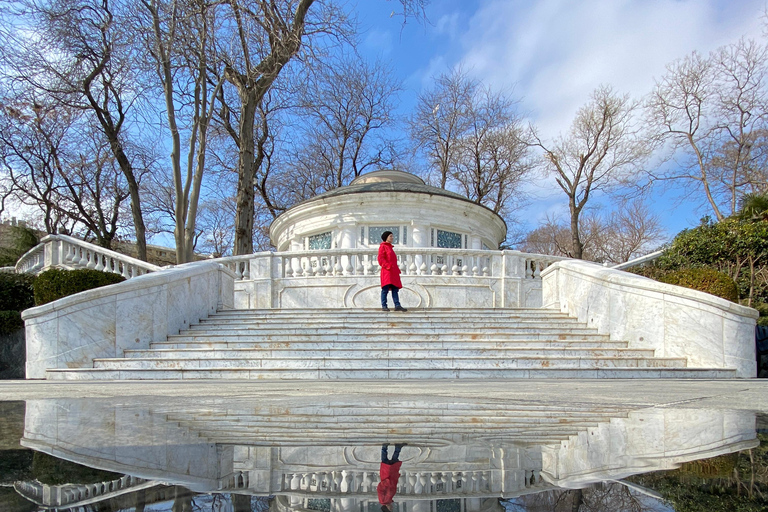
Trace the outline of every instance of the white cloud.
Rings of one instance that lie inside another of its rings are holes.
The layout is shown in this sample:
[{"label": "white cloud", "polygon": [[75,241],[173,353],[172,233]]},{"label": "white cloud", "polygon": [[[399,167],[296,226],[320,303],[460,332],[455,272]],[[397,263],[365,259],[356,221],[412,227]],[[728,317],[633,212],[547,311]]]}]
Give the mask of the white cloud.
[{"label": "white cloud", "polygon": [[638,97],[649,91],[655,78],[663,74],[666,64],[695,50],[705,53],[742,36],[760,37],[762,30],[761,14],[764,7],[763,0],[742,0],[725,4],[710,0],[588,0],[576,2],[568,0],[542,0],[535,2],[499,0],[485,0],[472,17],[462,38],[464,53],[460,60],[465,68],[495,88],[516,85],[515,92],[523,97],[522,107],[531,113],[544,134],[550,136],[567,129],[576,110],[586,102],[592,90],[601,84],[611,84],[619,91]]}]

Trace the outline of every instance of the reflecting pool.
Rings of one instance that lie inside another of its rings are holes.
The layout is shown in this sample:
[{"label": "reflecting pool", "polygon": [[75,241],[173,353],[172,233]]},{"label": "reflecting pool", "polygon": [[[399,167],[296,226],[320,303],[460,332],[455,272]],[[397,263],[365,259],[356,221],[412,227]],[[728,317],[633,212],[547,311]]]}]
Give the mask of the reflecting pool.
[{"label": "reflecting pool", "polygon": [[[741,410],[582,404],[513,403],[491,399],[410,395],[402,398],[349,395],[260,397],[48,398],[0,403],[0,510],[22,512],[47,509],[87,511],[381,512],[382,496],[376,491],[382,477],[394,484],[392,512],[640,511],[768,511],[768,437],[762,433],[768,422],[762,414]],[[394,480],[381,461],[382,444],[402,446]]]}]

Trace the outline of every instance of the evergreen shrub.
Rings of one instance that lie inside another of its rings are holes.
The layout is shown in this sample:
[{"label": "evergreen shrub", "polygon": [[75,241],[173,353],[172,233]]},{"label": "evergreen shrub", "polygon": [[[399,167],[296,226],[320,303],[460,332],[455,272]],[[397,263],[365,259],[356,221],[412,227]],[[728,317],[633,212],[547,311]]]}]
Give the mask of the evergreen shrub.
[{"label": "evergreen shrub", "polygon": [[25,309],[34,306],[33,277],[25,274],[0,273],[0,337],[9,334],[24,327],[20,312]]},{"label": "evergreen shrub", "polygon": [[42,305],[64,297],[84,291],[125,281],[124,277],[118,274],[88,269],[68,270],[50,269],[37,276],[34,283],[34,299],[36,305]]},{"label": "evergreen shrub", "polygon": [[711,268],[701,267],[695,267],[669,272],[656,278],[661,282],[681,286],[705,292],[725,299],[733,302],[738,303],[739,295],[737,286],[734,280],[728,275]]}]

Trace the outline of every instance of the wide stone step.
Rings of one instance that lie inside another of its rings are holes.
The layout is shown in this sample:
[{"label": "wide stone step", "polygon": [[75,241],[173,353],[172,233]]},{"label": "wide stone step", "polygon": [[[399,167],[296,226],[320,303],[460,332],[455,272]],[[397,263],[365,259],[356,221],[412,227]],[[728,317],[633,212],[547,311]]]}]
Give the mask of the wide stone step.
[{"label": "wide stone step", "polygon": [[[461,325],[467,328],[506,328],[510,329],[525,328],[584,328],[583,324],[574,319],[559,319],[555,320],[541,319],[522,319],[518,320],[500,319],[496,320],[480,319],[450,320],[452,319],[394,320],[381,319],[374,321],[369,321],[362,319],[347,319],[343,320],[323,319],[314,319],[300,322],[302,327],[309,328],[336,328],[374,330],[394,328],[422,328],[431,329],[451,327]],[[194,325],[189,329],[208,330],[223,328],[227,329],[248,327],[254,329],[278,329],[287,326],[294,326],[299,322],[295,320],[283,319],[256,320],[242,321],[234,319],[210,319]]]},{"label": "wide stone step", "polygon": [[416,346],[412,348],[381,348],[365,349],[356,345],[353,347],[301,348],[265,348],[219,349],[204,348],[182,349],[125,350],[125,358],[212,359],[256,359],[293,357],[304,358],[331,357],[368,358],[382,359],[391,358],[403,358],[424,359],[432,357],[471,357],[492,356],[508,359],[524,357],[554,357],[568,355],[572,357],[654,357],[654,350],[644,349],[608,348],[604,349],[559,347],[534,348],[530,347],[492,347],[481,349],[472,347],[447,349]]},{"label": "wide stone step", "polygon": [[374,370],[391,368],[414,369],[478,369],[543,368],[647,368],[685,367],[687,361],[681,358],[607,357],[571,357],[565,356],[521,357],[510,359],[499,357],[437,357],[433,356],[426,359],[391,357],[385,359],[371,358],[336,357],[288,357],[260,359],[220,358],[204,358],[200,359],[180,358],[122,358],[94,359],[94,368],[117,369],[195,369],[233,367],[243,368],[310,369],[370,369]]},{"label": "wide stone step", "polygon": [[601,368],[595,369],[547,368],[531,369],[517,368],[501,369],[497,368],[457,369],[411,369],[399,368],[377,369],[302,369],[304,370],[233,368],[188,369],[125,369],[121,370],[88,368],[90,369],[55,369],[47,370],[47,377],[52,380],[149,380],[220,379],[269,379],[284,380],[351,379],[355,380],[366,379],[508,379],[627,379],[650,378],[717,379],[736,378],[735,370],[699,368]]},{"label": "wide stone step", "polygon": [[487,332],[474,332],[426,333],[331,333],[323,332],[295,334],[286,333],[272,334],[260,334],[256,333],[244,334],[209,333],[174,335],[167,337],[167,341],[176,343],[203,342],[238,342],[242,343],[253,342],[269,342],[274,343],[297,342],[312,342],[321,343],[334,342],[357,343],[375,343],[386,342],[393,343],[418,341],[423,343],[432,342],[452,342],[467,343],[479,341],[499,342],[510,341],[590,341],[597,342],[610,340],[609,336],[597,334],[569,333],[553,332],[509,333]]},{"label": "wide stone step", "polygon": [[443,326],[444,332],[432,326],[422,325],[409,326],[393,325],[391,327],[374,329],[369,326],[347,326],[335,324],[331,326],[299,325],[286,324],[280,327],[271,325],[259,326],[261,325],[246,326],[235,324],[220,325],[213,328],[197,325],[181,331],[180,335],[197,335],[210,332],[219,335],[251,335],[255,334],[272,335],[278,334],[291,335],[316,334],[334,334],[384,336],[400,334],[432,334],[439,335],[445,332],[460,332],[468,334],[475,334],[479,331],[488,333],[519,334],[561,334],[597,334],[596,329],[577,325],[562,326],[549,324],[543,324],[539,326],[505,326],[489,325],[473,329],[460,323],[453,323]]},{"label": "wide stone step", "polygon": [[426,340],[420,337],[410,336],[402,339],[373,341],[354,339],[338,339],[331,337],[322,340],[279,337],[267,339],[256,337],[247,337],[232,339],[225,337],[218,338],[206,337],[185,340],[172,337],[171,341],[151,343],[150,349],[207,349],[214,350],[237,349],[272,349],[276,348],[289,349],[311,348],[316,349],[352,349],[356,348],[365,350],[384,349],[417,349],[427,347],[431,349],[463,349],[467,348],[480,349],[509,348],[552,348],[556,349],[579,348],[614,349],[627,348],[628,342],[611,340],[607,337],[584,337],[557,339],[532,339],[520,337],[514,339],[493,337],[484,338],[480,337],[474,340],[461,338],[444,340],[436,339]]}]

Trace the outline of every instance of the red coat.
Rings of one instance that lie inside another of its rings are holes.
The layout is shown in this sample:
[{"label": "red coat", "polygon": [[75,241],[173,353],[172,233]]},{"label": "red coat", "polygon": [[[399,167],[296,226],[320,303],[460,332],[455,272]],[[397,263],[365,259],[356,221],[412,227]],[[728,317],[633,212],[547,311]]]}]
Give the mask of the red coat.
[{"label": "red coat", "polygon": [[378,262],[381,267],[381,273],[380,278],[382,287],[392,284],[399,289],[403,287],[400,278],[400,270],[397,263],[397,259],[392,244],[383,241],[380,245],[378,255]]},{"label": "red coat", "polygon": [[394,497],[397,491],[397,486],[400,475],[399,470],[403,462],[399,461],[391,465],[381,463],[380,468],[380,477],[381,481],[377,487],[377,492],[380,504],[385,505],[393,502]]}]

